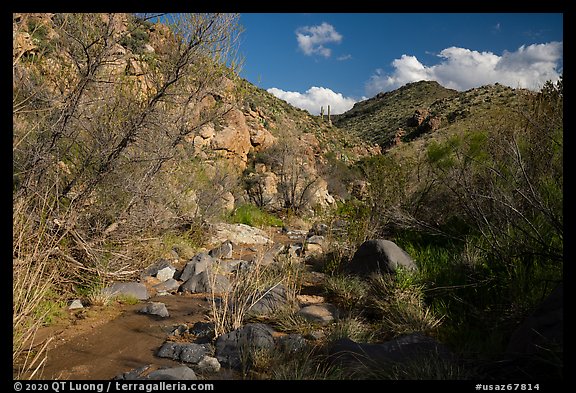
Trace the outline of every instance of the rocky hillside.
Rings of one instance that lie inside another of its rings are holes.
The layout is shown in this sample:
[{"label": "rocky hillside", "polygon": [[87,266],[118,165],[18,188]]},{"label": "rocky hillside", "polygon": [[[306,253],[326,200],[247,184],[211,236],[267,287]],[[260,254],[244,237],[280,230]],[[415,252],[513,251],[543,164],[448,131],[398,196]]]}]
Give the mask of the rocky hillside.
[{"label": "rocky hillside", "polygon": [[334,125],[373,143],[378,143],[384,150],[403,142],[414,140],[425,134],[429,134],[441,129],[453,129],[461,127],[465,124],[480,124],[487,118],[499,116],[503,110],[510,109],[518,104],[518,98],[530,93],[523,89],[513,89],[499,84],[483,86],[462,92],[445,88],[434,81],[421,81],[408,84],[394,91],[379,94],[367,100],[356,103],[352,109],[340,115],[334,116]]},{"label": "rocky hillside", "polygon": [[[211,178],[225,166],[231,173],[227,182],[212,181],[218,187],[217,205],[229,211],[239,204],[250,202],[271,209],[292,208],[299,209],[334,203],[333,193],[346,193],[345,187],[334,180],[330,168],[339,162],[348,163],[380,151],[378,147],[292,106],[242,79],[232,70],[216,66],[208,60],[201,64],[191,64],[189,82],[177,74],[181,85],[176,92],[176,84],[169,80],[174,74],[164,71],[172,65],[176,49],[173,33],[167,26],[127,14],[100,15],[101,22],[110,28],[103,33],[89,20],[76,20],[72,22],[85,25],[86,32],[70,32],[61,15],[49,14],[13,14],[15,102],[31,105],[40,113],[44,105],[53,108],[70,106],[71,114],[62,113],[63,127],[70,127],[70,133],[56,132],[55,139],[64,140],[71,146],[81,139],[90,144],[94,134],[112,141],[117,137],[116,152],[134,156],[148,155],[148,160],[157,162],[156,166],[145,170],[132,178],[145,178],[163,168],[168,172],[178,169],[184,173],[198,170],[198,163]],[[99,142],[93,147],[86,147],[83,151],[91,151],[94,157],[58,157],[56,163],[68,176],[68,184],[63,186],[66,194],[79,195],[82,189],[80,177],[86,175],[86,168],[112,169],[111,163],[98,162],[105,157],[120,159],[121,154],[112,153]],[[24,138],[32,120],[18,111],[14,119],[16,140]],[[112,107],[139,109],[131,112],[114,111],[115,115],[131,119],[114,120],[97,111],[108,104]],[[97,34],[108,34],[102,48],[88,43]],[[122,122],[134,124],[132,131],[115,129]],[[196,192],[188,209],[194,210],[199,198]],[[69,40],[65,34],[85,34],[75,41]],[[97,119],[90,111],[106,118],[87,122],[86,118]],[[187,159],[195,160],[195,168],[187,168]],[[89,49],[96,52],[84,58],[82,51]],[[115,97],[116,103],[105,103],[107,97]],[[175,147],[179,153],[178,159],[169,151]],[[231,183],[240,184],[245,189],[233,189]],[[175,192],[189,192],[174,184]],[[153,134],[152,138],[135,135],[149,132]],[[161,184],[168,185],[174,182],[173,176]],[[73,126],[84,130],[74,136]],[[123,131],[134,134],[119,138]],[[70,147],[63,147],[61,151],[70,151]],[[29,95],[37,99],[27,101]],[[184,51],[183,56],[192,56]]]}]

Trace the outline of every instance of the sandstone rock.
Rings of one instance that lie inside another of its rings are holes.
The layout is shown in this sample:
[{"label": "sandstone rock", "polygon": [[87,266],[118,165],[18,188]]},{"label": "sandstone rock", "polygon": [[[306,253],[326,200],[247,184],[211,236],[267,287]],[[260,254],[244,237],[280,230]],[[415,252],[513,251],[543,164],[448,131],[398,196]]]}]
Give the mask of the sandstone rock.
[{"label": "sandstone rock", "polygon": [[80,309],[84,308],[83,304],[82,304],[81,300],[77,299],[76,299],[72,301],[68,308],[70,310]]},{"label": "sandstone rock", "polygon": [[410,270],[416,270],[417,266],[409,255],[392,241],[381,239],[368,240],[360,246],[354,255],[351,261],[345,268],[347,272],[360,275],[368,275],[374,272],[393,273],[400,267]]},{"label": "sandstone rock", "polygon": [[214,123],[207,123],[200,128],[199,133],[198,133],[201,138],[206,139],[210,139],[214,137],[215,135]]},{"label": "sandstone rock", "polygon": [[261,151],[267,149],[276,143],[277,138],[272,135],[269,131],[262,127],[263,128],[251,129],[250,132],[250,140],[253,147],[254,145],[256,152]]},{"label": "sandstone rock", "polygon": [[225,154],[225,157],[233,159],[238,163],[242,163],[243,165],[242,169],[244,169],[247,159],[247,155],[251,148],[250,133],[244,117],[241,111],[237,109],[233,109],[224,116],[224,121],[227,125],[221,130],[216,132],[216,134],[211,141],[211,148],[214,150],[222,150],[231,154]]},{"label": "sandstone rock", "polygon": [[417,127],[421,125],[428,116],[429,115],[429,111],[427,109],[423,108],[419,108],[415,110],[415,112],[412,117],[408,119],[407,124],[407,126],[412,127]]},{"label": "sandstone rock", "polygon": [[426,119],[426,120],[422,125],[423,131],[426,132],[430,132],[435,131],[440,128],[441,122],[441,118],[437,116],[431,116]]},{"label": "sandstone rock", "polygon": [[273,243],[264,231],[244,224],[233,224],[219,223],[212,226],[212,228],[214,233],[210,241],[214,243],[221,242],[228,240],[235,244],[264,244]]},{"label": "sandstone rock", "polygon": [[339,315],[337,308],[331,304],[327,303],[320,303],[306,306],[300,309],[297,314],[303,317],[307,320],[311,322],[318,323],[322,325],[326,325],[333,321]]}]

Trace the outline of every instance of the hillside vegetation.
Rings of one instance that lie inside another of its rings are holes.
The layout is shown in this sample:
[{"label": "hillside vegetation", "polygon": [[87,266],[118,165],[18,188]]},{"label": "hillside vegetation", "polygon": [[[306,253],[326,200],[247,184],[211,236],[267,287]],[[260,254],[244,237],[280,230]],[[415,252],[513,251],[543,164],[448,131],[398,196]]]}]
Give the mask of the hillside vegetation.
[{"label": "hillside vegetation", "polygon": [[[539,93],[494,85],[458,92],[423,80],[357,103],[350,111],[332,118],[333,124],[294,107],[239,77],[236,52],[241,31],[236,14],[186,14],[154,24],[152,15],[108,14],[13,14],[13,361],[23,370],[41,370],[47,346],[31,349],[35,333],[60,316],[68,301],[81,293],[93,298],[107,283],[137,278],[142,269],[163,258],[187,260],[210,245],[211,225],[223,222],[278,228],[314,233],[321,226],[322,246],[303,244],[305,255],[289,256],[268,277],[249,275],[229,297],[260,293],[259,280],[284,284],[295,297],[310,267],[325,278],[318,285],[329,300],[343,311],[339,322],[325,328],[317,350],[287,359],[263,359],[258,370],[266,378],[294,379],[353,378],[413,379],[506,378],[533,373],[534,378],[562,377],[562,342],[538,342],[541,351],[499,369],[516,327],[563,281],[563,84],[548,82]],[[435,363],[425,370],[417,365],[403,369],[366,368],[353,375],[324,368],[322,346],[343,337],[374,344],[411,333],[424,333],[443,343],[470,364]],[[419,269],[361,279],[346,272],[357,249],[368,239],[392,239],[413,258]],[[313,332],[309,325],[292,315],[277,315],[271,323],[285,333]],[[250,320],[244,313],[223,316],[213,307],[219,335]]]}]

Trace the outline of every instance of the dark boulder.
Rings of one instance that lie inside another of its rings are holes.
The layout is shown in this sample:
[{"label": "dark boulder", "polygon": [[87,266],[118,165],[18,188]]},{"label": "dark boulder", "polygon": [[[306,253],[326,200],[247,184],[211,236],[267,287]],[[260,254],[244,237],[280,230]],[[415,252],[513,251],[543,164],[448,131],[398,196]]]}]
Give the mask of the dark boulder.
[{"label": "dark boulder", "polygon": [[264,324],[255,323],[253,324],[248,324],[240,328],[218,337],[215,344],[215,355],[219,362],[235,369],[240,369],[242,366],[249,367],[251,363],[251,357],[254,352],[260,350],[273,350],[275,346],[272,328]]},{"label": "dark boulder", "polygon": [[412,361],[422,357],[437,357],[447,360],[451,360],[455,357],[444,345],[439,343],[432,338],[419,333],[415,333],[399,337],[387,342],[378,344],[362,343],[358,343],[346,338],[340,339],[333,343],[329,350],[329,358],[332,363],[347,366],[352,366],[371,365],[379,367],[386,364],[397,364]]},{"label": "dark boulder", "polygon": [[409,255],[392,241],[382,239],[366,240],[358,249],[354,255],[351,261],[345,268],[346,272],[359,275],[369,275],[372,273],[395,273],[399,267],[409,270],[416,270],[417,266]]}]

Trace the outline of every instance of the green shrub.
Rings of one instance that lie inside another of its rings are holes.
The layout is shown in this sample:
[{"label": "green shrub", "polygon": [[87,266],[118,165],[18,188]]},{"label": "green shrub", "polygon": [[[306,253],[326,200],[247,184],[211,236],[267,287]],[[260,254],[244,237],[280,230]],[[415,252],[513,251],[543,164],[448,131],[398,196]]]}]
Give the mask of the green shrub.
[{"label": "green shrub", "polygon": [[284,225],[282,220],[271,214],[263,211],[254,205],[248,204],[240,206],[233,211],[229,218],[230,223],[239,223],[249,225],[255,227],[271,226],[280,227]]}]

